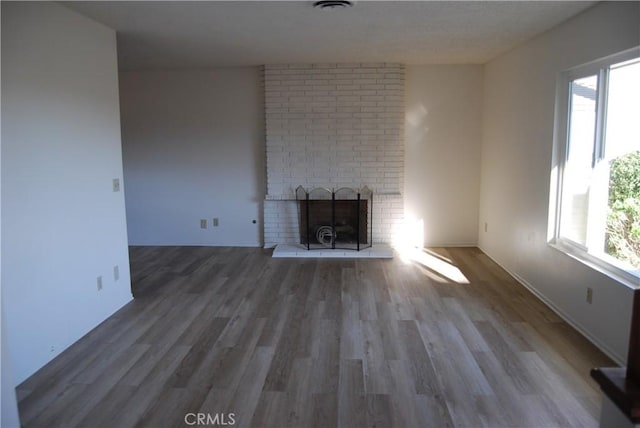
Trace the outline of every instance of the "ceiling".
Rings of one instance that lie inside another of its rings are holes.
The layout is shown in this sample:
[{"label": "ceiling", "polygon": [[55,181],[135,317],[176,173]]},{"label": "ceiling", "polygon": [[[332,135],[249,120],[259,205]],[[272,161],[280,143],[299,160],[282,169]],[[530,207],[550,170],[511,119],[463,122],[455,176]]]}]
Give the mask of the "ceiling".
[{"label": "ceiling", "polygon": [[483,63],[586,9],[596,2],[516,1],[512,2],[460,1],[360,1],[355,2],[352,8],[340,10],[320,10],[313,7],[313,1],[92,1],[62,2],[66,6],[117,30],[119,63],[122,70],[161,68],[203,68],[285,63],[342,62],[397,62],[409,64],[442,64]]}]

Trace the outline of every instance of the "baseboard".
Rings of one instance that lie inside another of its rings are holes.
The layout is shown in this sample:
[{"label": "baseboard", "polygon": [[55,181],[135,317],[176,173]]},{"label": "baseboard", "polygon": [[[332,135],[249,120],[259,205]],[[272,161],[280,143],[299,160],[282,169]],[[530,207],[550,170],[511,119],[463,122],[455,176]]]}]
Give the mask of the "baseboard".
[{"label": "baseboard", "polygon": [[626,359],[620,356],[605,344],[595,337],[585,328],[578,322],[558,307],[549,299],[545,295],[540,292],[531,284],[523,278],[509,269],[480,246],[478,247],[482,252],[511,276],[519,283],[533,294],[556,314],[582,335],[615,362],[621,366],[626,365]]},{"label": "baseboard", "polygon": [[249,248],[259,248],[263,247],[262,243],[258,242],[245,242],[223,243],[187,243],[183,242],[169,243],[165,242],[157,243],[131,243],[127,243],[129,247],[227,247],[234,248],[232,247]]}]

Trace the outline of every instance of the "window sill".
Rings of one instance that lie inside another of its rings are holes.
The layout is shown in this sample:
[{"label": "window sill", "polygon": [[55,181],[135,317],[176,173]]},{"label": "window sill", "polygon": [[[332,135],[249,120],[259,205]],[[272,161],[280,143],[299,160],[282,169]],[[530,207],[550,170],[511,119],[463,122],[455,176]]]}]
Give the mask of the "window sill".
[{"label": "window sill", "polygon": [[549,242],[548,245],[560,252],[564,254],[619,283],[632,290],[640,289],[640,279],[634,275],[584,252],[581,251],[567,244],[555,240]]}]

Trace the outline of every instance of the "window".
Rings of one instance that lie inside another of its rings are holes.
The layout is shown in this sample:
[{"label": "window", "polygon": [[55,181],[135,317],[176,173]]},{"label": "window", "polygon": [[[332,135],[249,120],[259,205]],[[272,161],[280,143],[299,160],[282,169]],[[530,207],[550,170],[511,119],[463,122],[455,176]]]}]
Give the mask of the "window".
[{"label": "window", "polygon": [[570,70],[563,74],[559,88],[558,143],[558,197],[556,207],[555,241],[561,249],[575,256],[633,284],[640,284],[640,49],[633,50]]}]

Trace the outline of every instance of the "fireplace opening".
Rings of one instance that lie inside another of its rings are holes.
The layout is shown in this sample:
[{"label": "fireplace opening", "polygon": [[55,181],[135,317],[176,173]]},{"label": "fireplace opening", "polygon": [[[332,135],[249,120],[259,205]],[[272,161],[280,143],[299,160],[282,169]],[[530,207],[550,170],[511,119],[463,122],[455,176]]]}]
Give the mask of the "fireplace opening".
[{"label": "fireplace opening", "polygon": [[359,250],[370,247],[372,242],[371,230],[372,192],[366,187],[360,189],[342,188],[334,191],[324,188],[317,188],[307,191],[300,185],[296,191],[299,210],[299,221],[300,243],[306,246],[308,250],[317,249],[340,249]]}]

